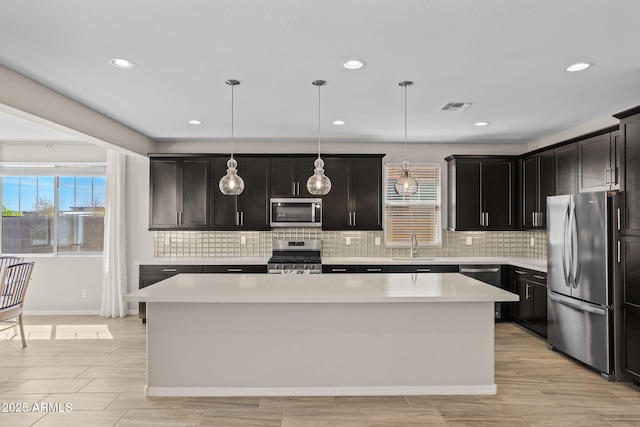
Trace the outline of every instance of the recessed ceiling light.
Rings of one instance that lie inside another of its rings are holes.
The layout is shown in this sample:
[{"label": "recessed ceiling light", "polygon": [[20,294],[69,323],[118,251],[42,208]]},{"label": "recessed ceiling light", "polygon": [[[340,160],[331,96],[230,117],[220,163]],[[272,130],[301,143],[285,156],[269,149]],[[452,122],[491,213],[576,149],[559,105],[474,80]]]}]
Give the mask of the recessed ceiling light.
[{"label": "recessed ceiling light", "polygon": [[477,122],[476,121],[475,126],[479,127],[486,126],[490,123],[485,121],[479,121],[481,122]]},{"label": "recessed ceiling light", "polygon": [[350,70],[354,70],[359,69],[365,66],[365,62],[360,60],[354,59],[350,60],[348,60],[343,63],[343,67]]},{"label": "recessed ceiling light", "polygon": [[346,123],[345,121],[341,120],[335,120],[337,121],[333,121],[333,124],[337,126],[345,125]]},{"label": "recessed ceiling light", "polygon": [[565,71],[570,72],[576,72],[585,70],[591,67],[594,64],[589,63],[585,63],[579,62],[581,63],[575,63],[565,68]]},{"label": "recessed ceiling light", "polygon": [[199,125],[203,123],[202,121],[194,119],[190,120],[189,119],[188,123],[194,125]]},{"label": "recessed ceiling light", "polygon": [[136,64],[132,61],[127,59],[121,58],[114,58],[109,61],[109,63],[113,66],[119,68],[132,68],[136,66]]}]

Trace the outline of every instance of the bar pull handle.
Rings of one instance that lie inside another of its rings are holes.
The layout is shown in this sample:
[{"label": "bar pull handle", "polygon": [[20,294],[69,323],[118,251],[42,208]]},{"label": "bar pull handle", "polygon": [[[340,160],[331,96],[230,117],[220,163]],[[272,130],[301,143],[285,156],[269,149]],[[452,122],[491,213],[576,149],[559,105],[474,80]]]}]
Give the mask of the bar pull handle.
[{"label": "bar pull handle", "polygon": [[620,230],[621,230],[621,210],[619,207],[617,210],[617,229]]},{"label": "bar pull handle", "polygon": [[515,273],[522,275],[526,275],[527,273],[523,271],[518,270],[514,270]]},{"label": "bar pull handle", "polygon": [[528,284],[526,284],[525,295],[525,299],[527,299],[527,301],[530,297],[530,285]]},{"label": "bar pull handle", "polygon": [[366,271],[369,272],[380,272],[382,271],[381,268],[367,268]]},{"label": "bar pull handle", "polygon": [[354,211],[352,212],[353,216],[353,226],[356,226],[356,212]]},{"label": "bar pull handle", "polygon": [[162,272],[178,272],[178,269],[176,268],[164,268],[163,267]]},{"label": "bar pull handle", "polygon": [[[492,268],[462,268],[462,267],[459,269],[460,273],[495,273],[500,271],[500,267]],[[525,274],[527,273],[522,273]]]},{"label": "bar pull handle", "polygon": [[489,213],[487,212],[485,213],[486,217],[485,226],[488,227],[489,225]]},{"label": "bar pull handle", "polygon": [[426,268],[417,268],[416,272],[430,272],[433,270]]},{"label": "bar pull handle", "polygon": [[241,268],[227,268],[227,272],[241,272],[244,270]]},{"label": "bar pull handle", "polygon": [[480,212],[480,226],[484,226],[485,225],[484,222],[484,212]]},{"label": "bar pull handle", "polygon": [[346,268],[332,268],[331,271],[334,272],[345,272],[347,271]]},{"label": "bar pull handle", "polygon": [[296,193],[296,183],[294,182],[292,182],[292,195],[294,195],[295,197]]},{"label": "bar pull handle", "polygon": [[240,212],[240,225],[243,226],[244,224],[244,212],[242,212],[244,211]]},{"label": "bar pull handle", "polygon": [[546,280],[546,277],[537,275],[534,275],[533,277],[540,280]]},{"label": "bar pull handle", "polygon": [[352,226],[352,219],[351,212],[348,212],[348,225],[351,226]]},{"label": "bar pull handle", "polygon": [[621,261],[621,241],[618,240],[617,243],[617,262],[620,263]]}]

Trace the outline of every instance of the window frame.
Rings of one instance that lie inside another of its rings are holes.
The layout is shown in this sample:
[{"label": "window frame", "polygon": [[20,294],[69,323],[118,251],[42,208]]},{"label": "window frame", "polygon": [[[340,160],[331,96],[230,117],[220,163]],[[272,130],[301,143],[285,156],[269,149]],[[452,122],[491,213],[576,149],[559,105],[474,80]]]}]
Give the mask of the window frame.
[{"label": "window frame", "polygon": [[[442,164],[435,162],[415,163],[411,163],[410,171],[414,171],[422,169],[426,172],[437,173],[437,185],[435,185],[435,200],[411,200],[412,196],[405,196],[401,202],[389,200],[390,193],[394,191],[388,181],[389,171],[390,167],[399,171],[401,162],[385,162],[383,166],[383,217],[384,241],[385,247],[396,248],[410,247],[411,243],[409,239],[405,241],[393,241],[389,239],[389,234],[388,225],[391,220],[388,216],[387,209],[390,206],[417,207],[427,207],[434,208],[437,213],[437,219],[432,231],[436,237],[436,241],[421,242],[419,238],[417,247],[442,247]],[[419,185],[418,195],[422,186]],[[418,179],[419,184],[424,179]]]},{"label": "window frame", "polygon": [[98,177],[104,177],[106,191],[106,162],[0,162],[0,201],[4,201],[3,186],[3,181],[6,176],[13,176],[17,177],[28,176],[40,177],[41,176],[54,177],[54,191],[53,202],[54,206],[52,231],[53,235],[52,252],[33,252],[6,253],[2,252],[3,225],[0,221],[0,252],[7,255],[14,255],[26,257],[54,257],[61,256],[82,257],[87,256],[92,257],[104,255],[104,240],[102,251],[85,251],[73,252],[59,251],[59,214],[60,176],[71,176],[75,178],[83,176]]}]

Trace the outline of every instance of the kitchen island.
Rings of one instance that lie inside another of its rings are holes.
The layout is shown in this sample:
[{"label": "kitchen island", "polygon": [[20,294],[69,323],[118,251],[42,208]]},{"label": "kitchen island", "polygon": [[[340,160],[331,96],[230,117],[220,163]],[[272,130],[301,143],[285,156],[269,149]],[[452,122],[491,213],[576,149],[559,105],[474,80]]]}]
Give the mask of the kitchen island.
[{"label": "kitchen island", "polygon": [[494,365],[494,301],[518,301],[519,296],[456,273],[429,274],[260,275],[250,274],[180,274],[129,294],[124,300],[147,302],[147,391],[147,396],[387,395],[430,394],[495,394]]}]

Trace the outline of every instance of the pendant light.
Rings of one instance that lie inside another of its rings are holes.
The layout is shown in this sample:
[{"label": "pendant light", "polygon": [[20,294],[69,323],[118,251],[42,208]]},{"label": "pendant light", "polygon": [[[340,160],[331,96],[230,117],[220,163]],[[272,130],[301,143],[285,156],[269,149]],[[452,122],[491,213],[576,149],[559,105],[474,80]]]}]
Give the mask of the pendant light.
[{"label": "pendant light", "polygon": [[219,180],[219,190],[225,195],[240,195],[244,189],[244,181],[237,173],[237,161],[233,158],[234,140],[234,87],[241,82],[237,80],[231,79],[226,81],[226,84],[231,85],[231,154],[230,158],[227,162],[227,174]]},{"label": "pendant light", "polygon": [[307,189],[310,194],[315,195],[327,195],[331,188],[331,182],[329,178],[324,175],[324,162],[321,158],[320,153],[320,140],[321,142],[320,133],[321,126],[320,115],[321,110],[320,95],[320,88],[328,83],[323,80],[316,80],[311,83],[318,87],[318,157],[314,162],[315,169],[313,174],[307,181]]},{"label": "pendant light", "polygon": [[413,82],[409,81],[403,81],[398,84],[404,88],[404,111],[405,119],[404,128],[405,136],[404,147],[405,159],[401,164],[402,171],[401,176],[396,180],[395,187],[396,193],[402,196],[410,196],[415,194],[418,189],[418,184],[415,178],[411,177],[410,168],[410,163],[407,159],[407,87],[413,85]]}]

